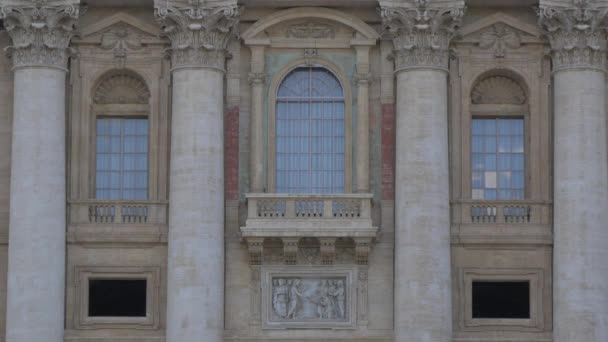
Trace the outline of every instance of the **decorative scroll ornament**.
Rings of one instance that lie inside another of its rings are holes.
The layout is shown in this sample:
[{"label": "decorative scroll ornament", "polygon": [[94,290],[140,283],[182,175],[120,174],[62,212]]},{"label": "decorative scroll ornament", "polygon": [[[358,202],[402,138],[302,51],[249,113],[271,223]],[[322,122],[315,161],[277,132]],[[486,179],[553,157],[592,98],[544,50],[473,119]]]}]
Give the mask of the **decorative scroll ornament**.
[{"label": "decorative scroll ornament", "polygon": [[12,59],[14,68],[29,66],[49,66],[65,69],[67,65],[67,59],[69,55],[69,43],[75,32],[75,26],[80,13],[87,9],[72,2],[56,0],[33,0],[35,1],[12,2],[6,1],[0,7],[0,19],[4,19],[4,27],[12,39],[13,45],[5,49]]},{"label": "decorative scroll ornament", "polygon": [[576,0],[573,7],[542,6],[538,9],[539,23],[549,39],[552,49],[552,54],[555,71],[574,68],[593,68],[606,70],[607,41],[608,7],[595,7],[589,4],[587,0]]},{"label": "decorative scroll ornament", "polygon": [[403,7],[381,7],[381,15],[386,34],[393,40],[395,50],[393,54],[397,70],[426,67],[447,69],[449,56],[449,43],[454,36],[464,14],[465,7],[456,7],[430,8],[428,0],[415,0],[416,7],[407,8]]},{"label": "decorative scroll ornament", "polygon": [[286,36],[288,37],[301,38],[312,38],[316,39],[321,38],[334,38],[335,34],[335,29],[329,26],[312,22],[309,22],[305,24],[299,24],[293,25],[288,28]]},{"label": "decorative scroll ornament", "polygon": [[224,70],[227,46],[231,38],[238,36],[238,28],[240,9],[235,5],[228,5],[213,7],[207,7],[200,1],[190,1],[189,4],[172,6],[170,2],[164,6],[155,5],[155,15],[160,24],[162,29],[172,42],[170,50],[173,68],[190,67],[209,67]]},{"label": "decorative scroll ornament", "polygon": [[481,34],[479,45],[481,49],[492,49],[496,58],[505,58],[506,48],[515,49],[521,48],[521,38],[517,32],[506,25],[502,23],[497,23],[492,26],[490,30]]},{"label": "decorative scroll ornament", "polygon": [[105,50],[112,50],[116,62],[117,68],[123,68],[125,67],[127,55],[129,51],[137,51],[143,49],[143,45],[139,36],[131,32],[127,24],[120,23],[103,34],[101,38],[101,48]]}]

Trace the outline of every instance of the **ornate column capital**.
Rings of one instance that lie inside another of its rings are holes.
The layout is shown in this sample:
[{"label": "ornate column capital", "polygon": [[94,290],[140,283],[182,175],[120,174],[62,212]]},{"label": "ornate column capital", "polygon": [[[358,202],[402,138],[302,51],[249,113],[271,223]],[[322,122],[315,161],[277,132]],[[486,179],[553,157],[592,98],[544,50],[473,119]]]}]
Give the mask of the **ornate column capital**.
[{"label": "ornate column capital", "polygon": [[167,35],[171,42],[170,54],[172,59],[173,69],[188,67],[207,67],[224,71],[227,46],[231,38],[238,35],[238,29],[240,8],[236,5],[236,1],[223,1],[187,0],[175,0],[167,1],[155,0],[155,16],[165,34]]},{"label": "ornate column capital", "polygon": [[394,50],[392,56],[395,61],[396,72],[406,69],[417,68],[433,68],[447,70],[449,55],[449,43],[454,36],[464,14],[465,7],[462,1],[434,5],[428,0],[415,0],[412,6],[383,6],[380,10],[385,32],[394,44]]},{"label": "ornate column capital", "polygon": [[69,43],[75,32],[75,28],[79,15],[87,9],[80,6],[78,0],[32,0],[20,1],[8,0],[0,4],[0,18],[4,20],[4,26],[12,40],[13,45],[9,46],[6,50],[13,60],[13,65],[15,69],[22,67],[35,66],[53,67],[66,70],[69,53]]},{"label": "ornate column capital", "polygon": [[608,6],[591,5],[587,0],[574,0],[574,4],[570,6],[560,6],[542,5],[536,10],[539,17],[539,24],[549,39],[552,50],[553,67],[554,71],[570,69],[595,69],[606,70],[606,62],[607,44]]}]

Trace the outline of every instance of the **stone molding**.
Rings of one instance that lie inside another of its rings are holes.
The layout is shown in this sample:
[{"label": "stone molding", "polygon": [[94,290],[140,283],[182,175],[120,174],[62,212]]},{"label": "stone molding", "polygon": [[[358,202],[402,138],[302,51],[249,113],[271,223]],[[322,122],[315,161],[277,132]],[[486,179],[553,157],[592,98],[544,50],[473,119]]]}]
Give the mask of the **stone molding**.
[{"label": "stone molding", "polygon": [[13,45],[9,46],[6,50],[13,60],[13,68],[30,67],[34,66],[51,67],[67,70],[67,60],[70,55],[69,43],[75,32],[75,27],[80,14],[85,12],[86,8],[79,5],[78,1],[33,0],[25,2],[6,2],[0,6],[0,18],[4,20],[4,26],[12,40]]},{"label": "stone molding", "polygon": [[593,69],[606,70],[606,57],[608,48],[606,26],[608,22],[608,6],[593,6],[586,0],[575,0],[574,5],[569,7],[541,5],[537,10],[539,18],[539,24],[549,39],[552,49],[553,71],[573,69]]},{"label": "stone molding", "polygon": [[465,11],[464,5],[456,5],[437,7],[433,7],[428,0],[415,0],[414,6],[406,7],[381,7],[380,12],[385,33],[393,41],[394,47],[392,58],[394,59],[396,72],[406,69],[419,68],[429,68],[447,70],[448,66],[450,41],[455,35]]},{"label": "stone molding", "polygon": [[238,36],[238,29],[240,9],[236,4],[223,4],[219,6],[208,7],[199,1],[182,4],[176,1],[166,3],[159,1],[155,6],[155,16],[163,31],[171,41],[170,52],[173,70],[180,68],[191,67],[199,68],[205,67],[224,71],[225,62],[228,44],[232,37]]}]

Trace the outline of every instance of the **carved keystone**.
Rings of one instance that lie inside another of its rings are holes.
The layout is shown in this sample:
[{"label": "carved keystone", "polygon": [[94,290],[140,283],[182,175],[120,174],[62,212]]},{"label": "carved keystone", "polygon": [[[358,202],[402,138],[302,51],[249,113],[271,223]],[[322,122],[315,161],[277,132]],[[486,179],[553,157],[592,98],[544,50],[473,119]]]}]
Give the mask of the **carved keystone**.
[{"label": "carved keystone", "polygon": [[298,244],[299,238],[295,238],[292,237],[288,238],[283,238],[282,241],[283,241],[284,257],[285,264],[290,265],[295,265],[297,262]]},{"label": "carved keystone", "polygon": [[263,249],[264,238],[248,238],[247,241],[249,257],[250,265],[261,265],[262,261]]},{"label": "carved keystone", "polygon": [[321,263],[324,265],[331,265],[334,263],[336,255],[335,246],[336,238],[320,238],[320,249]]}]

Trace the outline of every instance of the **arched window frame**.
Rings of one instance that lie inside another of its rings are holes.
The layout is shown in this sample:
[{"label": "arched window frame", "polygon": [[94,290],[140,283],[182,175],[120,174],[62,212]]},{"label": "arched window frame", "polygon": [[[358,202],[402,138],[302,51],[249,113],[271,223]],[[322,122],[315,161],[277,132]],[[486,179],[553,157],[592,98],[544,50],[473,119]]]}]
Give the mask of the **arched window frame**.
[{"label": "arched window frame", "polygon": [[[531,154],[531,142],[530,137],[532,129],[531,125],[530,92],[527,83],[524,78],[514,71],[509,69],[492,69],[478,74],[473,80],[467,93],[466,101],[468,101],[469,111],[467,123],[467,129],[464,134],[463,145],[468,162],[463,164],[463,183],[466,196],[472,199],[472,192],[473,188],[472,179],[472,147],[472,128],[473,119],[480,118],[522,118],[524,122],[524,196],[522,200],[526,200],[530,199],[532,195],[531,176],[532,171]],[[523,91],[526,98],[524,104],[497,104],[493,103],[483,104],[475,104],[472,99],[473,91],[480,82],[493,77],[505,77],[515,82]],[[483,201],[497,201],[484,199]]]},{"label": "arched window frame", "polygon": [[[157,156],[152,150],[152,146],[156,145],[156,136],[152,134],[154,130],[153,123],[153,118],[151,108],[151,96],[149,82],[140,73],[126,69],[112,69],[104,72],[98,75],[91,89],[91,120],[89,120],[90,143],[89,162],[89,198],[96,199],[96,185],[97,181],[96,177],[97,171],[96,163],[97,149],[97,118],[145,118],[148,120],[147,157],[147,197],[136,201],[149,201],[158,190],[154,181],[153,166],[157,164]],[[141,82],[145,85],[148,96],[147,103],[135,103],[131,102],[119,103],[99,103],[95,101],[96,93],[104,81],[115,75],[127,75]],[[118,199],[110,201],[125,201],[125,199]]]},{"label": "arched window frame", "polygon": [[344,139],[345,143],[344,156],[344,193],[352,193],[353,145],[352,108],[353,104],[352,95],[352,90],[349,79],[343,71],[337,66],[331,62],[320,58],[299,58],[287,64],[275,74],[270,83],[268,101],[268,121],[267,138],[268,154],[266,158],[267,162],[267,191],[272,193],[276,192],[276,114],[277,96],[280,85],[287,75],[297,68],[311,66],[324,68],[331,72],[339,81],[343,89],[345,113],[344,112],[345,134]]}]

